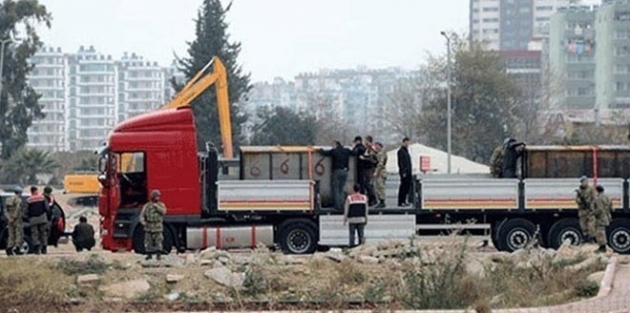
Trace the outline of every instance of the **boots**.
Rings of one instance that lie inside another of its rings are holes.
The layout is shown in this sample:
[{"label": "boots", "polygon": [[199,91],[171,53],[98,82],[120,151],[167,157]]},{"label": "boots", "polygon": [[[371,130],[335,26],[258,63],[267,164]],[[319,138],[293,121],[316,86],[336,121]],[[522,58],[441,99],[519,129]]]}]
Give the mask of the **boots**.
[{"label": "boots", "polygon": [[147,259],[147,261],[152,259],[153,255],[150,253],[149,252],[145,258],[146,261]]},{"label": "boots", "polygon": [[11,256],[15,254],[13,250],[13,248],[7,248],[6,251],[7,256]]},{"label": "boots", "polygon": [[39,245],[34,245],[33,249],[33,253],[37,255],[41,254],[41,250]]},{"label": "boots", "polygon": [[15,255],[23,255],[23,254],[20,248],[16,247],[13,252],[14,252]]},{"label": "boots", "polygon": [[47,254],[47,245],[43,245],[41,249],[41,254]]},{"label": "boots", "polygon": [[156,255],[156,258],[159,262],[161,259],[161,254],[159,251]]},{"label": "boots", "polygon": [[374,208],[380,209],[378,208],[384,208],[386,207],[385,200],[380,200],[378,205]]},{"label": "boots", "polygon": [[594,252],[599,253],[606,253],[607,249],[606,250],[606,245],[600,245],[598,249]]}]

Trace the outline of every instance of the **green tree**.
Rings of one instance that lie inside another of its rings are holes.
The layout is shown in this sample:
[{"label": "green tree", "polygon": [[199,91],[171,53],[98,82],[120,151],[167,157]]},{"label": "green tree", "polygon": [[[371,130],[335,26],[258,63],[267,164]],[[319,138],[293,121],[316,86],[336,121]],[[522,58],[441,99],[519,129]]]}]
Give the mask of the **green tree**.
[{"label": "green tree", "polygon": [[[506,136],[516,136],[519,126],[523,100],[520,90],[504,70],[503,62],[497,53],[485,50],[480,45],[475,43],[471,45],[456,35],[452,35],[452,49],[453,53],[452,74],[452,129],[453,153],[464,156],[474,161],[487,163],[494,148],[501,143]],[[447,136],[447,109],[446,92],[442,91],[424,105],[423,112],[419,125],[419,133],[426,134],[429,145],[446,150]],[[431,58],[428,63],[434,76],[446,84],[446,58]]]},{"label": "green tree", "polygon": [[[0,95],[0,138],[1,148],[0,159],[6,160],[27,142],[27,130],[31,125],[33,120],[44,116],[38,103],[39,96],[32,87],[28,85],[26,77],[33,67],[28,61],[42,45],[35,28],[37,23],[43,23],[50,28],[51,16],[43,5],[36,0],[4,0],[0,6],[0,39],[4,40],[13,35],[20,38],[19,43],[11,42],[6,44],[4,52],[4,63],[2,75],[2,91]],[[25,30],[21,33],[17,29]]]},{"label": "green tree", "polygon": [[[188,57],[178,59],[178,66],[189,80],[214,56],[218,56],[225,64],[228,76],[228,87],[232,129],[233,139],[236,144],[240,141],[241,125],[247,120],[247,116],[241,112],[238,102],[251,88],[249,74],[244,74],[241,66],[236,62],[241,49],[241,44],[230,40],[227,30],[229,24],[225,21],[226,15],[231,6],[231,2],[224,10],[220,0],[204,0],[199,12],[196,22],[196,39],[188,44]],[[191,103],[195,118],[199,147],[204,147],[203,143],[210,141],[218,146],[221,141],[215,89],[211,88]],[[176,90],[181,90],[182,86],[172,80],[173,85]]]},{"label": "green tree", "polygon": [[255,125],[253,129],[254,133],[252,141],[253,145],[314,145],[317,132],[318,124],[314,116],[305,114],[298,114],[287,108],[279,107],[273,109],[263,109],[258,112],[257,118],[260,122]]},{"label": "green tree", "polygon": [[13,183],[18,182],[22,184],[38,184],[37,175],[40,174],[53,174],[54,171],[58,166],[49,153],[44,151],[32,149],[23,149],[14,154],[2,167],[2,181],[6,183]]}]

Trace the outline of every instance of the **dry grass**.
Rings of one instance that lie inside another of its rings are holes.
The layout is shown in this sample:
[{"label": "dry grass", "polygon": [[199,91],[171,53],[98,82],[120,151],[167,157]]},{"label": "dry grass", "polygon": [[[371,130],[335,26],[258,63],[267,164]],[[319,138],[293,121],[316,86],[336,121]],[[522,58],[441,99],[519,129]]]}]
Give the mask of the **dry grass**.
[{"label": "dry grass", "polygon": [[72,284],[72,279],[61,271],[46,265],[31,258],[12,258],[0,260],[0,266],[2,269],[0,272],[0,304],[8,309],[16,308],[22,311],[28,311],[46,307],[51,308],[56,307],[66,300],[66,296],[64,287]]}]

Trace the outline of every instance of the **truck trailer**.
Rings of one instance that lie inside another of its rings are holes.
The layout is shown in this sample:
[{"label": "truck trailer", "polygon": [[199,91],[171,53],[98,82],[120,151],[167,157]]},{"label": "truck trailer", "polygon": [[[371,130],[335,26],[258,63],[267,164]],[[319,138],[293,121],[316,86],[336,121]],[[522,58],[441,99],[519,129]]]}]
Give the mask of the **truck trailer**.
[{"label": "truck trailer", "polygon": [[[102,185],[99,195],[100,226],[103,249],[144,252],[143,240],[144,232],[138,221],[141,206],[145,203],[151,190],[159,189],[168,211],[164,219],[164,251],[202,249],[212,246],[219,248],[242,248],[260,245],[277,246],[287,253],[297,254],[312,253],[319,247],[348,246],[348,230],[343,226],[341,213],[332,209],[329,188],[331,160],[317,153],[318,147],[241,147],[236,178],[220,175],[222,162],[216,149],[207,142],[205,152],[199,152],[193,115],[189,106],[149,113],[132,118],[116,126],[99,154],[100,181]],[[528,146],[519,161],[520,179],[498,179],[485,175],[415,175],[409,208],[388,207],[384,209],[370,209],[370,217],[366,232],[366,240],[407,239],[418,234],[433,234],[460,227],[473,231],[487,229],[495,246],[502,251],[512,251],[522,248],[538,233],[544,246],[558,248],[565,240],[577,245],[583,241],[577,217],[575,193],[580,175],[588,175],[597,184],[604,186],[614,205],[613,220],[607,231],[609,246],[618,253],[630,253],[630,208],[628,203],[630,170],[630,146]],[[388,184],[389,204],[394,203],[396,182],[392,179]],[[118,161],[128,157],[135,159],[133,168],[122,168]],[[356,175],[352,161],[348,186],[352,185]]]}]

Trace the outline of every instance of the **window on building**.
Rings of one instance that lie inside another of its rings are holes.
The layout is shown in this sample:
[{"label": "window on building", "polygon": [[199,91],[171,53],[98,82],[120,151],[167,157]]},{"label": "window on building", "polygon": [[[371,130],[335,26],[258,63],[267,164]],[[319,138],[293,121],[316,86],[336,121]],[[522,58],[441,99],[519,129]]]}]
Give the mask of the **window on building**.
[{"label": "window on building", "polygon": [[536,11],[552,11],[553,9],[553,7],[551,6],[536,6]]},{"label": "window on building", "polygon": [[485,7],[484,9],[483,7],[483,12],[498,12],[499,10],[499,8],[497,7]]}]

